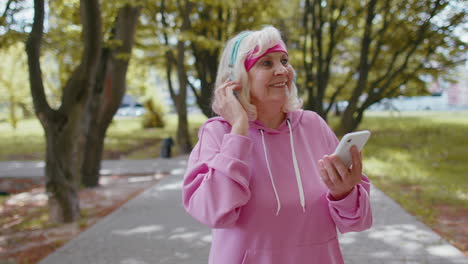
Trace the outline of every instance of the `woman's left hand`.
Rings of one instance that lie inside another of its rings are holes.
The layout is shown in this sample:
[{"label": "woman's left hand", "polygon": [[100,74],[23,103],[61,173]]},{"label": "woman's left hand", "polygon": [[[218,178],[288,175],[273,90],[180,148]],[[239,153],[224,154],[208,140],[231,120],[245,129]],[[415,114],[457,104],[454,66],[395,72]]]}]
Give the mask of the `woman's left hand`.
[{"label": "woman's left hand", "polygon": [[352,160],[352,166],[347,169],[343,162],[335,155],[325,155],[319,162],[319,168],[320,174],[322,179],[329,189],[331,196],[336,200],[340,200],[344,198],[352,191],[355,186],[361,182],[362,172],[362,156],[355,145],[351,148]]}]

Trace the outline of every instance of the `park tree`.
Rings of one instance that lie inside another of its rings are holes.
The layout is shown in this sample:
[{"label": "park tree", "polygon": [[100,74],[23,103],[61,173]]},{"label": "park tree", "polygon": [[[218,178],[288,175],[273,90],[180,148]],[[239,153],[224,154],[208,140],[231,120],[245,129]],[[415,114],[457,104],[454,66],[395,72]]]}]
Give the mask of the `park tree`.
[{"label": "park tree", "polygon": [[342,114],[338,132],[341,134],[355,130],[363,118],[364,111],[384,98],[394,97],[403,94],[407,95],[424,92],[427,85],[423,80],[429,76],[436,76],[454,65],[454,61],[466,59],[466,44],[454,34],[453,29],[466,21],[466,8],[453,8],[456,1],[436,0],[382,1],[372,0],[364,1],[336,0],[330,1],[306,0],[302,3],[304,11],[302,19],[303,30],[300,34],[304,73],[301,77],[303,86],[307,92],[305,108],[313,110],[325,118],[338,100],[348,101],[346,108]]},{"label": "park tree", "polygon": [[34,0],[34,16],[32,28],[26,43],[26,50],[28,57],[30,84],[35,113],[44,129],[46,138],[46,188],[49,198],[50,218],[52,222],[72,222],[79,219],[80,214],[77,186],[74,182],[70,165],[74,163],[75,143],[77,137],[81,133],[83,116],[87,99],[93,88],[101,52],[102,38],[101,30],[102,26],[100,8],[98,1],[92,0],[80,0],[80,17],[83,29],[83,51],[80,62],[68,80],[63,89],[61,104],[57,109],[52,108],[48,102],[45,94],[40,60],[41,52],[41,44],[44,32],[45,5],[44,0]]},{"label": "park tree", "polygon": [[[140,7],[136,2],[121,1],[101,7],[96,0],[81,0],[78,7],[77,2],[53,2],[59,6],[52,10],[49,22],[54,22],[49,27],[43,43],[44,1],[35,1],[35,15],[32,29],[27,42],[27,49],[29,65],[31,91],[33,98],[35,111],[45,131],[46,137],[46,164],[47,190],[50,195],[49,204],[52,220],[56,222],[72,222],[79,218],[79,207],[77,191],[82,182],[86,187],[93,187],[98,185],[105,134],[114,114],[117,110],[125,92],[126,73],[131,53]],[[61,100],[56,107],[51,106],[44,91],[40,60],[40,45],[64,51],[57,53],[58,76],[55,83],[63,86],[56,92],[61,94]],[[102,22],[101,16],[108,18]],[[65,28],[71,29],[65,32]]]}]

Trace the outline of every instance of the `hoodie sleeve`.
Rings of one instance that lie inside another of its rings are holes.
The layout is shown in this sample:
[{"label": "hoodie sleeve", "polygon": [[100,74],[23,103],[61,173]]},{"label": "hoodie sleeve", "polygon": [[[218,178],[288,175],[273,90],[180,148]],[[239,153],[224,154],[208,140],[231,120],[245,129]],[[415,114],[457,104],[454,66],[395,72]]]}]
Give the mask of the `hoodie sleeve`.
[{"label": "hoodie sleeve", "polygon": [[336,225],[341,233],[362,231],[371,227],[373,221],[370,203],[370,183],[367,177],[363,175],[360,184],[356,185],[350,194],[344,198],[338,201],[332,200],[331,195],[327,193],[327,197],[329,204],[330,213]]},{"label": "hoodie sleeve", "polygon": [[[329,205],[329,210],[332,217],[340,232],[343,233],[355,231],[362,231],[371,227],[373,221],[370,200],[370,180],[364,175],[362,175],[361,183],[355,186],[351,193],[343,199],[336,201],[332,199],[330,193],[327,194],[327,198]],[[332,154],[337,146],[339,142],[335,134],[323,119],[319,118],[325,141],[328,146],[328,154]]]},{"label": "hoodie sleeve", "polygon": [[250,169],[247,163],[247,159],[252,151],[252,142],[248,137],[232,134],[227,131],[226,125],[221,122],[213,122],[205,124],[200,130],[199,135],[199,141],[191,153],[183,184],[183,204],[186,211],[196,219],[202,223],[214,228],[226,227],[234,224],[238,218],[242,206],[247,203],[251,195],[249,187],[249,183],[251,175]]}]

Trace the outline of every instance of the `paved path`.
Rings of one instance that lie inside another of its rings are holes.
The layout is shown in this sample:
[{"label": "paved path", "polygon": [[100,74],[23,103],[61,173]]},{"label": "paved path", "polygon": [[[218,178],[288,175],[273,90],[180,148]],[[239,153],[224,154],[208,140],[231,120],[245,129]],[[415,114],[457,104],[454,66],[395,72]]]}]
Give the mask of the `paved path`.
[{"label": "paved path", "polygon": [[[183,174],[186,163],[186,156],[175,159],[161,160],[106,162],[103,169],[123,171],[123,167],[130,173],[165,171],[172,173],[158,184],[132,200],[84,232],[42,261],[41,264],[80,264],[84,263],[99,264],[202,264],[206,264],[211,238],[209,229],[201,225],[184,212],[181,203],[181,187]],[[439,237],[439,236],[406,212],[397,204],[374,187],[371,191],[371,198],[374,216],[374,225],[370,230],[358,233],[350,233],[339,236],[346,264],[464,264],[468,264],[468,259],[458,250]],[[5,176],[3,167],[0,171],[0,177]],[[26,169],[21,177],[26,177]],[[0,164],[0,168],[7,163]]]},{"label": "paved path", "polygon": [[[100,174],[102,175],[117,174],[119,175],[132,174],[152,174],[158,172],[165,172],[170,170],[177,164],[177,159],[153,159],[149,160],[106,160],[102,162]],[[45,162],[41,161],[10,161],[8,162],[0,162],[0,178],[4,177],[21,178],[41,177],[44,176]]]}]

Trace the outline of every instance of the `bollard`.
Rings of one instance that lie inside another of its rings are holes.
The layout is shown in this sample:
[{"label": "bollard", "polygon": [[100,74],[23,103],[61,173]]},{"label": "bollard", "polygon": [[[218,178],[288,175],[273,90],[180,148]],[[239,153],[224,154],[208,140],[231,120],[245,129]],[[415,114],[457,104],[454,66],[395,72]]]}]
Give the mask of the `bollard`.
[{"label": "bollard", "polygon": [[163,139],[161,148],[161,152],[160,157],[163,158],[171,158],[171,148],[174,144],[172,137],[168,137],[168,138]]}]

